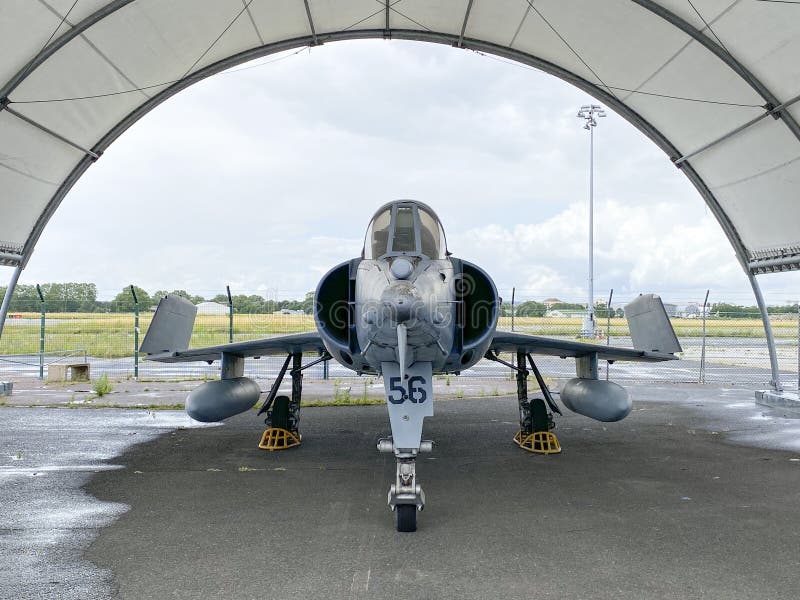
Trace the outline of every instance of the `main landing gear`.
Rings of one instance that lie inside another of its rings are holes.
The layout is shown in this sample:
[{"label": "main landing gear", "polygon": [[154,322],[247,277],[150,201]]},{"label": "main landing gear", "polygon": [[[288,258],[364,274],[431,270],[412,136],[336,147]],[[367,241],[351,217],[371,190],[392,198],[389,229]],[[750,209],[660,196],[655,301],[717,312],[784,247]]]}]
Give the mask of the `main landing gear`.
[{"label": "main landing gear", "polygon": [[[523,449],[537,454],[552,454],[561,452],[561,448],[557,438],[551,431],[555,426],[553,419],[553,413],[563,414],[555,403],[542,376],[531,355],[518,350],[516,366],[499,358],[496,353],[487,353],[486,358],[502,364],[516,371],[517,393],[519,410],[520,428],[513,438],[514,442]],[[539,385],[543,398],[528,399],[528,376],[532,371]],[[526,369],[526,358],[531,370]]]},{"label": "main landing gear", "polygon": [[[265,423],[267,428],[262,435],[259,445],[261,449],[272,451],[283,450],[297,446],[301,444],[302,437],[299,432],[300,413],[303,375],[302,371],[321,362],[332,359],[330,355],[326,353],[318,359],[302,366],[302,352],[288,355],[272,386],[267,398],[259,411],[258,415],[266,413]],[[290,373],[292,380],[291,397],[285,396],[276,396],[290,362],[292,366]]]}]

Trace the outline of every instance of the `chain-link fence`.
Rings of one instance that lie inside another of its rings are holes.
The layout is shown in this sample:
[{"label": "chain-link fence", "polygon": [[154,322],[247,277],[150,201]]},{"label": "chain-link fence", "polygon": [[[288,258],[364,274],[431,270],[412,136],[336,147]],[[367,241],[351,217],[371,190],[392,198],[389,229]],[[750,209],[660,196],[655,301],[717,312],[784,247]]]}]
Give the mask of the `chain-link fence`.
[{"label": "chain-link fence", "polygon": [[[139,316],[139,336],[136,332],[134,313],[47,313],[44,320],[39,313],[9,313],[0,344],[0,379],[46,378],[54,366],[88,361],[93,379],[104,373],[118,379],[137,377],[141,380],[175,380],[215,378],[219,373],[219,363],[156,363],[135,359],[136,341],[140,343],[154,314],[148,309]],[[771,379],[769,356],[760,318],[734,318],[731,314],[709,314],[704,322],[702,315],[691,318],[673,318],[672,322],[683,349],[679,360],[659,363],[637,363],[619,362],[608,366],[608,376],[612,380],[716,383],[765,387]],[[231,320],[224,304],[216,314],[198,314],[191,340],[190,348],[248,340],[315,329],[313,316],[286,311],[268,314],[234,314]],[[771,314],[783,384],[790,389],[797,386],[800,357],[798,349],[798,314]],[[539,317],[514,317],[513,331],[574,340],[581,334],[582,318],[576,315],[567,317],[547,315]],[[597,325],[603,333],[591,341],[600,344],[632,346],[625,318],[615,317],[609,320],[600,317]],[[280,368],[284,357],[265,357],[246,361],[245,374],[256,379],[273,379]],[[540,356],[537,360],[543,373],[555,379],[574,377],[574,361]],[[483,361],[461,375],[476,377],[506,379],[513,375],[508,369],[494,362]],[[327,368],[321,364],[306,370],[305,376],[311,378],[345,378],[355,376],[352,372],[331,360]],[[500,318],[499,329],[512,330],[512,318],[505,316]],[[607,365],[601,361],[601,374],[605,377]]]}]

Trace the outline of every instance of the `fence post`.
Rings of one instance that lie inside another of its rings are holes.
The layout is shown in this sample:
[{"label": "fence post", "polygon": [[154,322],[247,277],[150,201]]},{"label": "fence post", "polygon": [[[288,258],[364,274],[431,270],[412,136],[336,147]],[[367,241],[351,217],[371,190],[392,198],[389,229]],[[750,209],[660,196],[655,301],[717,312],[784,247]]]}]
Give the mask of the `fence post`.
[{"label": "fence post", "polygon": [[706,319],[707,303],[710,290],[707,290],[703,304],[702,313],[702,342],[701,351],[700,368],[699,383],[705,383],[706,343]]},{"label": "fence post", "polygon": [[134,377],[138,380],[139,372],[139,305],[137,296],[133,285],[130,285],[130,290],[134,300],[134,342],[135,346],[134,351]]},{"label": "fence post", "polygon": [[[611,304],[613,296],[613,288],[611,288],[606,308],[607,316],[607,333],[606,331],[607,346],[610,346],[611,332],[610,326],[611,312]],[[606,361],[606,380],[609,381],[609,361]]]},{"label": "fence post", "polygon": [[40,335],[39,358],[39,379],[44,380],[44,362],[45,340],[46,311],[46,307],[44,298],[39,284],[36,284],[36,290],[40,300]]},{"label": "fence post", "polygon": [[229,343],[233,343],[233,306],[231,293],[229,285],[226,285],[226,290],[228,299],[229,319]]},{"label": "fence post", "polygon": [[515,326],[515,287],[512,287],[511,311],[511,331],[514,332]]}]

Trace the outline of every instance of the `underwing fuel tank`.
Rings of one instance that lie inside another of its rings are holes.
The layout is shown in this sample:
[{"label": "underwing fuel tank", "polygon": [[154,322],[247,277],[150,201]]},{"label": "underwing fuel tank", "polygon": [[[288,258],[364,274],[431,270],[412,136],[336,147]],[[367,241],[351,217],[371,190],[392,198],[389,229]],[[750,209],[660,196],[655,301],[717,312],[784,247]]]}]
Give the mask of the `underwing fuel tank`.
[{"label": "underwing fuel tank", "polygon": [[260,394],[259,385],[254,381],[246,377],[234,378],[207,382],[192,390],[188,396],[185,405],[185,410],[192,419],[202,422],[217,422],[248,410],[258,401]]},{"label": "underwing fuel tank", "polygon": [[614,422],[625,418],[630,412],[632,408],[632,402],[626,389],[614,382],[591,379],[574,378],[567,381],[562,388],[560,395],[561,400],[567,408],[574,412],[602,422]]}]

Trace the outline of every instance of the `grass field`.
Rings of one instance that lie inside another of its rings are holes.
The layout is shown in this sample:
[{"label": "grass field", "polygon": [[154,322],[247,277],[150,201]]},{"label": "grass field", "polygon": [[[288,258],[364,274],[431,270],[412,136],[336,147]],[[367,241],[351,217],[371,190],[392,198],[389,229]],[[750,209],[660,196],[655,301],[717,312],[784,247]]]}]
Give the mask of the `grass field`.
[{"label": "grass field", "polygon": [[[134,314],[60,313],[48,313],[45,337],[45,351],[84,350],[91,356],[103,358],[115,358],[132,355],[134,347]],[[234,341],[242,341],[277,334],[296,333],[315,329],[313,317],[309,315],[245,315],[234,315]],[[13,319],[8,319],[0,344],[0,354],[23,354],[39,352],[40,327],[38,323],[39,315],[34,313],[18,313],[25,324],[15,324]],[[229,323],[227,315],[197,315],[190,346],[195,347],[227,343],[229,334]],[[140,314],[139,326],[141,342],[150,324],[153,313]]]},{"label": "grass field", "polygon": [[[91,356],[102,358],[115,358],[132,355],[134,347],[134,314],[60,313],[49,313],[45,337],[45,351],[84,350]],[[314,318],[309,315],[239,314],[234,316],[234,341],[242,341],[272,335],[314,330]],[[39,352],[39,315],[35,313],[21,313],[19,324],[8,318],[0,344],[0,354],[29,354]],[[536,335],[560,335],[577,336],[581,328],[581,319],[559,319],[531,317],[515,318],[515,330]],[[190,346],[195,347],[226,343],[228,339],[228,317],[224,315],[197,315]],[[706,326],[708,337],[743,337],[758,338],[764,336],[763,327],[759,319],[708,319]],[[673,319],[672,323],[679,337],[701,337],[703,323],[698,319]],[[772,324],[776,337],[797,338],[797,324],[795,319],[774,318]],[[619,318],[611,320],[611,335],[617,337],[628,336],[626,320]],[[140,344],[152,318],[152,312],[140,315]],[[502,317],[498,326],[502,329],[511,329],[511,318]],[[605,329],[606,319],[600,319],[598,325]]]},{"label": "grass field", "polygon": [[[765,334],[761,319],[739,319],[709,318],[706,322],[706,336],[711,337],[736,337],[763,338]],[[515,330],[533,334],[568,335],[579,335],[582,324],[582,319],[555,319],[543,317],[516,317],[515,322]],[[788,315],[788,319],[781,315],[772,317],[771,323],[775,337],[797,338],[797,324],[796,315]],[[678,337],[702,337],[702,319],[675,318],[670,320]],[[611,336],[624,337],[630,335],[625,318],[611,318],[610,323]],[[511,317],[501,317],[499,327],[503,329],[511,329]],[[597,321],[598,327],[605,331],[607,326],[607,320],[600,317]]]}]

